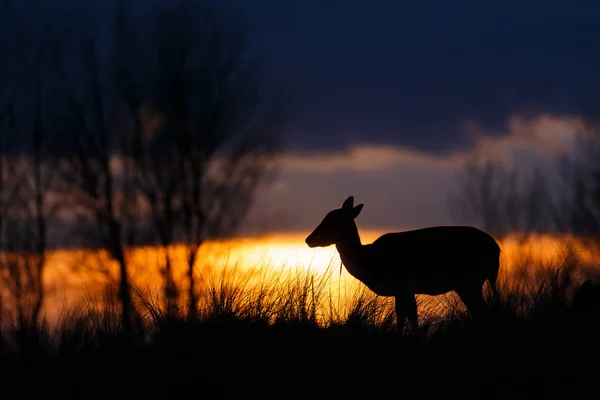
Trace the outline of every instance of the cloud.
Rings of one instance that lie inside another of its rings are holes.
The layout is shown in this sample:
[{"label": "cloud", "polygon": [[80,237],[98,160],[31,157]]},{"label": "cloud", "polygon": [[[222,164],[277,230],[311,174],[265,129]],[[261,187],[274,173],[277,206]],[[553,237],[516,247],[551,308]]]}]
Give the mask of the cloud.
[{"label": "cloud", "polygon": [[292,154],[283,156],[280,160],[280,166],[283,170],[313,173],[328,173],[342,170],[360,172],[369,172],[386,170],[399,165],[403,165],[444,168],[448,166],[449,157],[441,158],[416,150],[396,146],[374,145],[358,145],[341,152],[332,152],[313,155],[307,154]]},{"label": "cloud", "polygon": [[533,163],[552,163],[555,155],[570,149],[576,136],[583,128],[583,121],[576,117],[565,117],[544,114],[534,117],[513,116],[507,121],[508,131],[490,132],[477,123],[469,122],[464,125],[475,142],[472,148],[441,155],[399,146],[355,146],[346,151],[310,154],[286,154],[280,161],[279,179],[258,193],[255,206],[250,214],[246,228],[267,228],[264,222],[269,221],[268,229],[309,230],[322,219],[327,211],[340,205],[347,196],[354,195],[357,203],[365,203],[365,207],[358,220],[360,227],[380,229],[401,229],[444,224],[459,223],[448,209],[447,196],[456,183],[456,173],[469,157],[486,157],[505,161],[527,168]]},{"label": "cloud", "polygon": [[459,167],[466,158],[481,155],[493,159],[512,161],[517,154],[527,153],[534,157],[548,158],[570,149],[573,145],[576,135],[585,130],[584,121],[578,117],[565,117],[544,114],[531,118],[511,116],[507,122],[508,131],[496,132],[488,130],[480,124],[471,121],[465,122],[464,128],[474,144],[471,148],[444,154],[436,154],[408,147],[385,145],[355,145],[340,151],[321,152],[313,154],[307,153],[291,153],[283,156],[280,160],[281,170],[309,173],[331,173],[337,171],[369,172],[384,171],[397,167],[420,168],[435,170],[451,170]]},{"label": "cloud", "polygon": [[429,152],[444,153],[470,148],[473,144],[463,133],[464,118],[473,118],[489,131],[500,132],[511,129],[506,124],[513,113],[548,113],[556,116],[582,112],[583,107],[594,105],[599,86],[600,52],[596,51],[600,28],[597,20],[600,2],[559,3],[537,0],[527,1],[482,2],[473,0],[454,2],[404,2],[381,0],[375,8],[368,2],[353,0],[332,3],[327,6],[316,0],[302,2],[302,8],[294,2],[270,1],[264,2],[240,2],[254,28],[252,32],[272,65],[272,72],[291,84],[297,98],[298,110],[288,132],[289,145],[307,150],[348,148],[358,145],[383,145],[404,146]]},{"label": "cloud", "polygon": [[542,157],[552,157],[572,149],[578,135],[585,131],[585,123],[581,117],[559,117],[546,114],[542,114],[533,118],[527,118],[520,116],[511,116],[505,125],[509,128],[506,132],[494,133],[475,123],[467,123],[465,129],[473,138],[474,145],[473,149],[463,153],[474,152],[486,154],[493,158],[506,159],[515,153],[524,151]]}]

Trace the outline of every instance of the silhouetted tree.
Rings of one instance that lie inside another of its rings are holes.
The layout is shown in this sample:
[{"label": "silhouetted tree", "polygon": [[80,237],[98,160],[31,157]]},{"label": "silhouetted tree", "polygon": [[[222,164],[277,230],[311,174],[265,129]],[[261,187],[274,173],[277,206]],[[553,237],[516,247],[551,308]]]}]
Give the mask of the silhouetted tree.
[{"label": "silhouetted tree", "polygon": [[44,127],[40,81],[37,81],[32,96],[34,105],[32,126],[20,126],[15,123],[19,118],[12,117],[11,133],[21,141],[26,141],[16,144],[21,148],[25,148],[25,157],[19,157],[13,153],[6,158],[2,189],[7,191],[4,201],[3,215],[6,229],[1,242],[6,251],[5,258],[9,273],[8,285],[14,299],[19,324],[36,323],[41,312],[46,288],[43,281],[48,248],[47,235],[48,217],[57,209],[47,202],[48,192],[51,183],[50,179],[52,171],[43,153]]},{"label": "silhouetted tree", "polygon": [[[77,232],[94,246],[105,248],[118,265],[119,277],[118,295],[122,308],[122,321],[126,330],[130,332],[133,328],[134,312],[126,250],[127,246],[132,244],[134,228],[132,221],[133,206],[129,197],[124,196],[131,189],[132,181],[118,155],[126,151],[128,144],[127,139],[115,127],[115,120],[111,116],[112,94],[104,72],[95,40],[92,36],[84,36],[76,52],[72,57],[62,53],[61,73],[63,90],[63,105],[62,122],[64,146],[66,154],[61,159],[59,165],[61,177],[68,187],[64,197],[70,200],[71,211],[79,222]],[[67,67],[70,61],[74,66],[70,71]]]},{"label": "silhouetted tree", "polygon": [[[120,108],[132,129],[134,144],[131,154],[137,183],[149,210],[152,223],[160,244],[168,251],[173,243],[185,243],[187,253],[188,309],[191,316],[196,314],[197,299],[195,273],[198,252],[205,240],[233,234],[250,207],[256,187],[270,167],[278,148],[277,136],[282,122],[282,105],[260,73],[259,64],[252,58],[241,22],[212,5],[179,0],[173,5],[155,7],[146,19],[144,29],[131,32],[133,25],[126,20],[123,2],[120,9],[115,56]],[[178,291],[172,276],[171,258],[167,254],[164,272],[167,304],[175,304]]]},{"label": "silhouetted tree", "polygon": [[559,159],[560,183],[560,190],[554,213],[554,220],[558,228],[562,232],[575,234],[589,244],[600,245],[600,127],[597,122],[590,121],[585,130],[576,135],[575,147],[571,152],[563,154]]},{"label": "silhouetted tree", "polygon": [[[69,187],[63,193],[80,236],[90,239],[94,245],[106,249],[119,266],[119,297],[122,304],[124,324],[131,328],[134,314],[127,255],[130,246],[155,240],[168,251],[173,244],[183,244],[187,252],[188,306],[190,315],[196,316],[197,294],[195,271],[199,249],[206,240],[233,234],[250,207],[256,187],[270,170],[274,156],[279,148],[277,138],[283,115],[280,100],[262,78],[258,63],[250,56],[245,34],[238,21],[213,4],[183,1],[154,5],[142,21],[129,17],[127,1],[119,1],[113,39],[108,47],[89,34],[80,31],[79,41],[61,47],[59,74],[60,78],[61,134],[63,141],[59,166],[62,181]],[[170,307],[177,303],[178,292],[173,278],[171,258],[167,257],[164,270],[166,298]]]},{"label": "silhouetted tree", "polygon": [[509,235],[525,239],[532,233],[544,232],[552,228],[550,195],[546,177],[540,169],[535,168],[530,171],[521,170],[514,166],[510,166],[500,161],[478,156],[467,160],[457,175],[457,183],[449,198],[450,210],[459,220],[477,225],[499,238]]},{"label": "silhouetted tree", "polygon": [[32,33],[25,30],[13,31],[11,37],[24,45],[29,44],[35,50],[32,54],[27,51],[8,47],[1,49],[7,58],[2,61],[2,69],[7,75],[3,77],[10,82],[0,94],[0,195],[0,244],[2,251],[1,275],[4,287],[11,296],[12,310],[16,315],[16,321],[21,325],[30,324],[35,327],[41,312],[45,295],[44,274],[47,265],[48,229],[49,220],[56,215],[58,204],[50,200],[54,170],[48,147],[51,134],[49,116],[49,92],[51,88],[44,84],[54,64],[53,47],[37,34],[48,32],[48,25],[38,25],[39,31]]},{"label": "silhouetted tree", "polygon": [[[257,185],[269,174],[279,147],[277,137],[284,117],[281,100],[262,74],[259,61],[253,58],[241,22],[212,2],[180,1],[148,5],[149,13],[140,18],[128,13],[128,1],[117,1],[117,17],[112,40],[94,30],[83,6],[61,14],[50,30],[42,31],[34,19],[20,26],[11,15],[11,24],[2,24],[2,32],[15,39],[14,32],[31,32],[32,41],[4,41],[0,47],[3,60],[1,67],[0,121],[5,139],[19,137],[16,159],[3,149],[0,155],[0,235],[6,240],[7,226],[11,228],[11,246],[22,254],[36,255],[25,269],[3,268],[10,276],[41,282],[50,222],[70,228],[69,244],[105,249],[118,267],[118,291],[125,330],[132,332],[136,316],[131,287],[129,249],[136,244],[158,242],[168,251],[173,244],[183,244],[186,249],[189,315],[196,316],[197,294],[195,271],[199,249],[206,240],[234,234],[250,207]],[[165,296],[171,305],[177,303],[178,291],[173,278],[171,257],[165,261]],[[23,56],[31,66],[41,57],[52,61],[52,70],[32,76],[15,55]],[[22,97],[24,107],[11,100],[17,91]],[[27,8],[14,7],[15,15],[26,15]],[[50,3],[47,16],[58,16]],[[27,92],[13,84],[27,82]],[[18,230],[12,221],[16,215],[21,223]],[[23,279],[12,280],[21,288]],[[64,206],[57,215],[56,204]],[[45,288],[39,284],[40,299]],[[33,308],[39,310],[41,299]]]}]

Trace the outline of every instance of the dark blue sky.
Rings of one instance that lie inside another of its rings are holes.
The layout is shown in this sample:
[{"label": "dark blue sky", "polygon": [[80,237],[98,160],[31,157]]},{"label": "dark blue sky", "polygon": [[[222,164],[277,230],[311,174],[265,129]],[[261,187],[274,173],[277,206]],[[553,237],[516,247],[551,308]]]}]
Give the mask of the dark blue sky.
[{"label": "dark blue sky", "polygon": [[334,149],[353,144],[365,143],[405,145],[429,151],[451,151],[469,144],[461,128],[464,120],[473,120],[492,130],[500,130],[511,113],[528,114],[548,111],[554,115],[577,114],[592,107],[600,87],[600,2],[590,1],[490,1],[428,1],[416,2],[384,0],[372,1],[330,1],[226,0],[228,4],[248,20],[252,38],[269,60],[271,71],[295,91],[296,108],[287,132],[288,143],[295,148]]},{"label": "dark blue sky", "polygon": [[[450,152],[470,145],[462,127],[466,121],[474,121],[491,131],[502,131],[510,114],[530,115],[545,112],[558,116],[593,111],[600,83],[600,1],[482,1],[306,0],[220,0],[221,4],[239,14],[249,27],[249,38],[266,64],[268,76],[281,81],[291,91],[292,117],[284,134],[290,150],[337,150],[355,144],[396,144],[433,152]],[[51,7],[38,0],[14,1],[28,13],[42,19],[61,19],[82,2],[73,0],[56,0]],[[85,5],[101,32],[114,15],[114,0],[86,0]],[[132,7],[140,11],[161,0],[129,0]],[[189,0],[200,4],[205,0]]]},{"label": "dark blue sky", "polygon": [[[446,196],[463,156],[482,148],[502,156],[521,152],[524,145],[530,153],[547,149],[544,140],[547,136],[554,153],[581,122],[581,115],[600,116],[600,1],[510,1],[274,0],[219,0],[246,21],[253,49],[265,62],[266,76],[284,84],[291,93],[291,118],[283,133],[287,151],[276,183],[261,191],[249,225],[263,227],[265,219],[276,228],[307,229],[317,223],[324,213],[352,195],[366,206],[360,217],[362,226],[411,227],[459,222],[446,209]],[[50,3],[38,0],[15,0],[29,22],[67,19],[73,6],[86,8],[93,19],[80,18],[65,35],[76,37],[78,27],[106,32],[114,12],[114,0],[56,0]],[[129,0],[139,17],[152,4],[166,0]],[[389,152],[376,151],[362,145],[389,145]],[[344,152],[350,145],[359,151]]]}]

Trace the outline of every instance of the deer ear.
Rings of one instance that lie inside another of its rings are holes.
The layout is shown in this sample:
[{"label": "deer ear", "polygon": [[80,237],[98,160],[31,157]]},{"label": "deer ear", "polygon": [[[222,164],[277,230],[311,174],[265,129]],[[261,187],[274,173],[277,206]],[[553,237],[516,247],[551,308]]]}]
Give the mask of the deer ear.
[{"label": "deer ear", "polygon": [[364,204],[360,203],[362,204],[357,205],[357,206],[352,208],[351,213],[352,219],[355,219],[360,213],[364,205]]},{"label": "deer ear", "polygon": [[353,207],[353,204],[354,200],[353,196],[351,196],[347,198],[342,205],[342,209],[349,211],[351,211]]}]

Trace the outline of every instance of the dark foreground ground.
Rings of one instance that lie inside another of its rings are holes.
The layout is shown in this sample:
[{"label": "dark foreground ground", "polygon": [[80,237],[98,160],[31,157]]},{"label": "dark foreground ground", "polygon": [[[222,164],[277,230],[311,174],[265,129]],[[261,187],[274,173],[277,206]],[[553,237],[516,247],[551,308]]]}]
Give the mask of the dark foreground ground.
[{"label": "dark foreground ground", "polygon": [[29,347],[3,355],[0,380],[3,393],[11,394],[4,398],[28,398],[52,396],[63,398],[250,398],[375,398],[380,396],[398,398],[434,398],[438,397],[496,399],[572,397],[587,394],[586,398],[598,397],[598,380],[600,352],[598,324],[566,316],[550,315],[545,321],[514,323],[508,327],[493,323],[485,327],[476,327],[464,320],[461,326],[448,326],[445,332],[438,332],[435,337],[355,330],[347,327],[322,329],[297,326],[237,326],[183,325],[155,337],[151,343],[132,346],[122,343],[119,338],[106,338],[90,348],[69,349],[66,340],[57,353]]},{"label": "dark foreground ground", "polygon": [[347,314],[326,324],[318,323],[305,291],[291,290],[266,306],[257,307],[258,302],[219,293],[194,322],[183,316],[169,317],[158,308],[146,305],[144,328],[139,336],[127,335],[119,323],[118,312],[82,312],[64,320],[55,330],[21,327],[0,331],[0,399],[58,398],[147,399],[225,398],[312,399],[438,398],[511,399],[596,398],[600,396],[600,285],[576,303],[556,278],[532,291],[509,290],[495,300],[488,300],[491,312],[487,322],[475,324],[465,312],[454,312],[443,318],[425,320],[419,332],[397,334],[392,320],[376,302],[359,299]]}]

